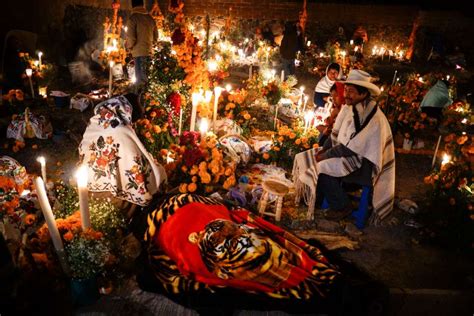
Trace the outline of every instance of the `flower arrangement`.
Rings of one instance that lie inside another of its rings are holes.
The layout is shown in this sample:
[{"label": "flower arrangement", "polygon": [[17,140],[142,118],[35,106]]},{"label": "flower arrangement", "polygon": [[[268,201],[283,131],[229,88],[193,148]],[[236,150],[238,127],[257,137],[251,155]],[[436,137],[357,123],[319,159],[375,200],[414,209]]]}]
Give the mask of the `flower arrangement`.
[{"label": "flower arrangement", "polygon": [[[389,89],[389,91],[381,94],[378,99],[378,103],[385,113],[390,123],[393,132],[401,134],[404,138],[412,140],[419,136],[429,127],[434,126],[434,121],[425,114],[420,111],[420,104],[429,87],[427,83],[431,81],[428,74],[425,81],[419,79],[419,77],[413,75],[408,77],[405,83],[401,84],[396,84]],[[387,103],[387,98],[390,102]]]},{"label": "flower arrangement", "polygon": [[[33,59],[29,53],[20,52],[19,55],[20,58],[27,68],[32,69],[32,79],[40,86],[49,86],[57,76],[57,69],[54,65],[50,63],[46,63],[43,58],[41,65],[39,64],[39,60]],[[27,75],[25,73],[21,75],[26,80]]]},{"label": "flower arrangement", "polygon": [[232,161],[227,161],[224,157],[223,151],[219,146],[216,136],[212,134],[209,134],[198,142],[200,137],[198,132],[184,132],[180,139],[180,146],[173,146],[172,149],[176,158],[166,169],[170,172],[169,177],[169,182],[178,186],[181,193],[210,193],[222,188],[227,190],[236,184],[235,169],[236,171],[236,163]]},{"label": "flower arrangement", "polygon": [[309,149],[318,147],[319,132],[315,129],[308,129],[304,134],[304,129],[300,126],[296,126],[292,129],[287,126],[283,126],[278,129],[278,132],[273,137],[273,143],[270,151],[263,153],[261,159],[262,163],[275,163],[279,166],[288,170],[292,168],[294,157],[296,154]]},{"label": "flower arrangement", "polygon": [[433,200],[441,205],[445,205],[460,211],[463,216],[474,220],[474,197],[473,193],[474,187],[474,175],[473,171],[474,163],[474,138],[466,133],[468,125],[464,119],[471,116],[469,105],[462,102],[457,102],[444,110],[444,119],[442,123],[447,133],[444,137],[444,151],[443,160],[440,168],[434,171],[424,179],[426,184],[430,185]]}]

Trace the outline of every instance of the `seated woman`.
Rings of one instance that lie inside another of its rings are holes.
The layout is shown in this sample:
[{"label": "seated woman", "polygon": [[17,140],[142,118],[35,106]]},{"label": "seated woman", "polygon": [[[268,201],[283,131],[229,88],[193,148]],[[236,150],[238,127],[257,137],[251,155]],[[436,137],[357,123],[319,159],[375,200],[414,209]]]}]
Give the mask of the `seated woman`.
[{"label": "seated woman", "polygon": [[336,63],[332,63],[327,66],[326,70],[326,74],[318,83],[315,88],[314,99],[314,104],[318,107],[323,107],[327,101],[326,99],[330,94],[330,88],[332,87],[336,80],[340,78],[341,68],[339,64]]},{"label": "seated woman", "polygon": [[234,302],[236,298],[243,299],[247,295],[272,300],[282,301],[293,300],[309,302],[315,305],[320,305],[331,296],[341,274],[318,249],[310,245],[284,230],[256,216],[244,209],[230,210],[217,200],[190,194],[181,194],[166,199],[159,206],[148,213],[145,237],[148,247],[145,260],[146,273],[139,278],[140,286],[145,289],[170,295],[175,299],[183,299],[189,303],[191,293],[202,299],[207,294],[230,294],[232,290],[239,296],[229,296]]},{"label": "seated woman", "polygon": [[329,109],[330,113],[329,117],[326,120],[325,125],[322,126],[320,130],[319,146],[323,146],[324,143],[331,133],[333,126],[338,114],[340,111],[344,103],[344,84],[341,82],[335,82],[330,89],[330,96],[325,106]]},{"label": "seated woman", "polygon": [[89,173],[88,187],[91,192],[107,192],[116,198],[136,205],[145,206],[151,201],[152,197],[158,190],[161,183],[166,180],[166,175],[163,167],[155,162],[153,158],[138,138],[132,127],[132,115],[134,121],[140,117],[140,109],[137,95],[130,94],[125,96],[114,97],[97,105],[94,110],[95,115],[91,118],[79,148],[80,162],[87,165]]}]

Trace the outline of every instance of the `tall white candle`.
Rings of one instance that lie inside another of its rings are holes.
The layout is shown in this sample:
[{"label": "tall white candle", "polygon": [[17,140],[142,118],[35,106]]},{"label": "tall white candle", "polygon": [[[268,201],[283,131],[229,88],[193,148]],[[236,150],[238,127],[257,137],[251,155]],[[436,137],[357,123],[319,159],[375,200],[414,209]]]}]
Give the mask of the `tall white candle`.
[{"label": "tall white candle", "polygon": [[36,97],[35,96],[32,80],[32,69],[29,68],[25,70],[27,76],[28,76],[31,92],[32,98]]},{"label": "tall white candle", "polygon": [[197,107],[201,99],[201,95],[198,93],[194,92],[193,94],[192,92],[192,110],[191,114],[190,131],[195,131],[195,127],[197,111]]},{"label": "tall white candle", "polygon": [[38,198],[39,203],[49,231],[53,245],[58,255],[60,263],[63,269],[67,273],[69,273],[69,268],[67,264],[65,259],[64,248],[58,229],[56,225],[55,218],[48,200],[43,180],[39,177],[34,177],[34,183]]},{"label": "tall white candle", "polygon": [[182,122],[183,110],[181,105],[180,110],[179,124],[179,128],[178,135],[180,136],[182,132]]},{"label": "tall white candle", "polygon": [[275,131],[277,127],[277,125],[278,112],[279,104],[276,104],[275,107],[275,111],[274,126]]},{"label": "tall white candle", "polygon": [[391,84],[392,87],[395,83],[397,74],[397,70],[395,70],[392,82],[392,86]]},{"label": "tall white candle", "polygon": [[81,217],[81,222],[83,230],[87,229],[91,227],[90,218],[88,198],[88,190],[87,186],[88,180],[88,170],[86,165],[82,165],[76,173],[76,177],[78,188],[79,201]]},{"label": "tall white candle", "polygon": [[38,52],[39,62],[39,71],[41,71],[42,63],[42,57],[43,53],[42,52]]},{"label": "tall white candle", "polygon": [[437,154],[439,147],[442,137],[441,134],[438,139],[436,147],[434,153],[432,161],[432,168],[434,167],[436,159]]},{"label": "tall white candle", "polygon": [[109,93],[109,98],[112,97],[112,91],[113,77],[112,70],[115,64],[115,62],[114,61],[110,61],[109,64],[109,88],[108,95]]},{"label": "tall white candle", "polygon": [[281,76],[280,81],[283,82],[284,82],[285,74],[284,70],[281,71]]},{"label": "tall white candle", "polygon": [[217,135],[216,126],[217,117],[218,107],[218,101],[222,91],[222,88],[217,86],[217,87],[214,88],[214,100],[213,119],[213,130]]},{"label": "tall white candle", "polygon": [[249,79],[253,78],[252,77],[253,71],[253,66],[254,65],[250,64],[249,71]]},{"label": "tall white candle", "polygon": [[45,157],[41,156],[37,158],[37,161],[40,163],[41,167],[41,173],[43,180],[45,184],[47,183],[46,166],[46,162]]}]

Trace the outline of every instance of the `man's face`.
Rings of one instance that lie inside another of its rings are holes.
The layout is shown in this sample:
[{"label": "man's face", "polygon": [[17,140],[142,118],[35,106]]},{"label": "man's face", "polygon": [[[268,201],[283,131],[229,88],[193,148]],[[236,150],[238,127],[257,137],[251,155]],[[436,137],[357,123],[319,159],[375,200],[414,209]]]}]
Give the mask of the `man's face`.
[{"label": "man's face", "polygon": [[344,93],[345,101],[347,105],[355,105],[363,100],[367,97],[367,93],[363,92],[365,93],[360,94],[354,86],[345,84],[344,89]]},{"label": "man's face", "polygon": [[327,73],[328,78],[332,81],[335,81],[338,76],[339,72],[335,69],[330,69]]}]

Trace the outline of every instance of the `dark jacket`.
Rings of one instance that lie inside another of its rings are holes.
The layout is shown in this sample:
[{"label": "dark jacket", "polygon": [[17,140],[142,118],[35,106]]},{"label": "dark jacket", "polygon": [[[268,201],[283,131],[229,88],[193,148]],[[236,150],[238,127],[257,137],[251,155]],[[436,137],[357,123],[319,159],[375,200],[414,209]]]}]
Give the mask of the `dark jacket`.
[{"label": "dark jacket", "polygon": [[282,58],[285,59],[295,59],[299,44],[298,41],[298,37],[296,27],[295,25],[289,25],[285,27],[285,29],[284,36],[281,43],[280,52]]}]

